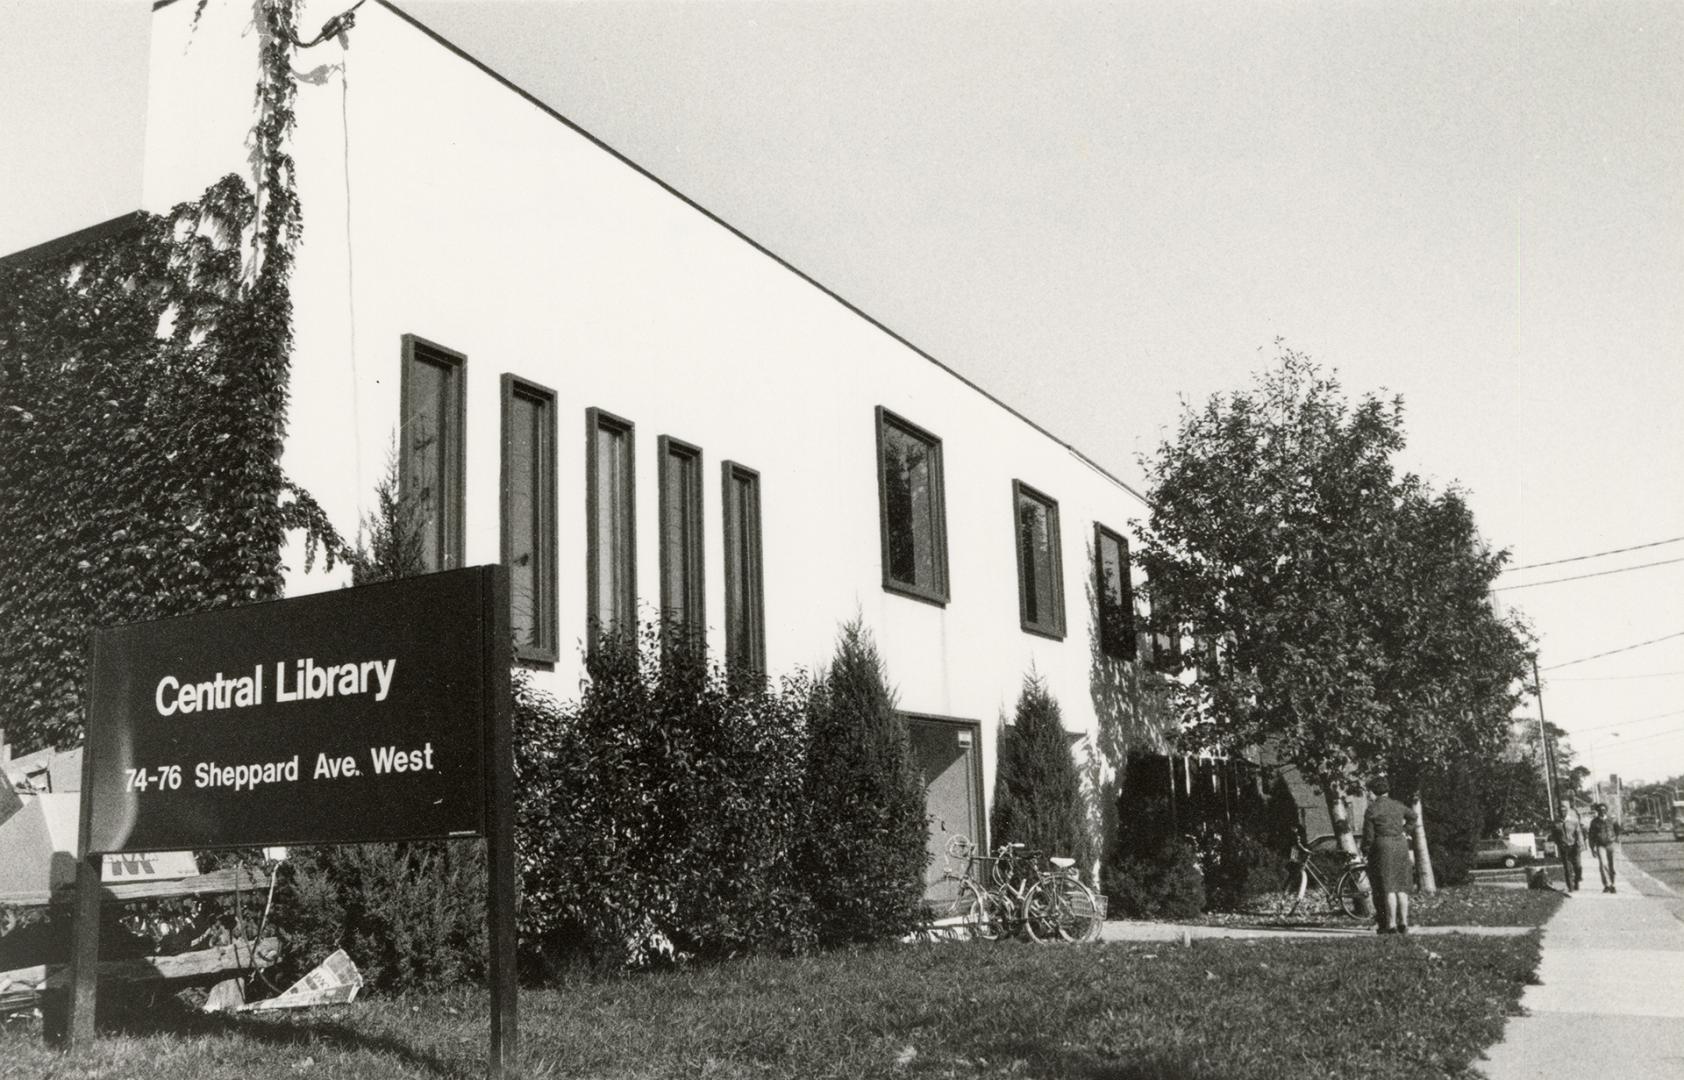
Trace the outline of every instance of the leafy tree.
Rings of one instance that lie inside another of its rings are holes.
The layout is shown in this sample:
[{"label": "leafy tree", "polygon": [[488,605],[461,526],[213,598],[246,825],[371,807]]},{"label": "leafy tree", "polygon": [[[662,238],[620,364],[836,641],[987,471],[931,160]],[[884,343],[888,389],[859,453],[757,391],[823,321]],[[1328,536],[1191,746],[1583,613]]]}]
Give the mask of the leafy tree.
[{"label": "leafy tree", "polygon": [[833,945],[888,939],[910,931],[920,920],[928,827],[923,786],[912,762],[905,719],[898,713],[875,645],[857,619],[843,628],[832,664],[813,689],[808,712],[805,799],[810,819],[798,856],[799,877],[811,890],[815,933],[820,944]]},{"label": "leafy tree", "polygon": [[[1547,824],[1553,810],[1547,780],[1548,766],[1537,724],[1527,720],[1516,725],[1507,750],[1497,757],[1469,762],[1481,794],[1482,814],[1481,833],[1487,837],[1516,828],[1537,830]],[[1558,741],[1566,733],[1552,724],[1548,724],[1551,746],[1559,762],[1570,757]]]},{"label": "leafy tree", "polygon": [[1487,549],[1459,492],[1433,493],[1418,476],[1397,473],[1393,459],[1404,447],[1403,402],[1366,396],[1350,405],[1338,382],[1302,354],[1287,349],[1250,390],[1215,396],[1201,409],[1186,408],[1177,431],[1146,463],[1151,511],[1140,552],[1157,621],[1179,628],[1194,645],[1178,662],[1195,677],[1170,689],[1184,717],[1183,746],[1230,749],[1267,746],[1322,788],[1346,847],[1353,849],[1342,794],[1353,776],[1471,754],[1485,757],[1501,744],[1527,656],[1517,628],[1494,614],[1484,597],[1507,554]]},{"label": "leafy tree", "polygon": [[1062,722],[1059,706],[1039,677],[1026,676],[1016,709],[1014,727],[1001,725],[991,832],[996,843],[1020,842],[1051,855],[1074,856],[1079,867],[1088,867],[1092,860],[1092,841],[1086,827],[1087,815],[1080,777]]}]

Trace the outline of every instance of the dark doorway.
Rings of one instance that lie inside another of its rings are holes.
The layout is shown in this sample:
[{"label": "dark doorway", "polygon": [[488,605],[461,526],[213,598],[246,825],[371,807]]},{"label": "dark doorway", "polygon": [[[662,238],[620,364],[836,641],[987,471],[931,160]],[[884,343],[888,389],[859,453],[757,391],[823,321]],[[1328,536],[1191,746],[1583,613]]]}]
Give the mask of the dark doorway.
[{"label": "dark doorway", "polygon": [[979,726],[972,722],[948,719],[908,716],[908,725],[913,761],[922,774],[929,818],[928,845],[930,860],[926,869],[926,900],[935,904],[952,900],[957,894],[957,881],[945,876],[947,869],[956,875],[963,873],[964,866],[946,857],[945,850],[951,837],[960,833],[980,846],[986,843],[982,830],[981,772],[978,754]]}]

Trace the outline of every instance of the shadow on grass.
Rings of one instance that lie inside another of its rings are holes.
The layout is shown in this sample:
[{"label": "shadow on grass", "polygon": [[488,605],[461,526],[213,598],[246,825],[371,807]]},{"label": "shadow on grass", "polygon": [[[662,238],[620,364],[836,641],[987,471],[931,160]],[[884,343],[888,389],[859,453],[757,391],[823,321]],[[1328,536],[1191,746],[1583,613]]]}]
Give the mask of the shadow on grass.
[{"label": "shadow on grass", "polygon": [[[319,1013],[244,1015],[206,1013],[172,997],[153,999],[117,994],[102,995],[97,1014],[99,1034],[139,1037],[165,1035],[177,1038],[231,1037],[281,1048],[311,1048],[344,1051],[364,1051],[389,1057],[418,1070],[448,1078],[472,1074],[484,1065],[468,1056],[444,1057],[417,1048],[403,1039],[361,1031],[355,1026]],[[54,1024],[54,1010],[48,1009],[44,1018],[49,1025],[49,1042],[62,1033],[62,1024]]]}]

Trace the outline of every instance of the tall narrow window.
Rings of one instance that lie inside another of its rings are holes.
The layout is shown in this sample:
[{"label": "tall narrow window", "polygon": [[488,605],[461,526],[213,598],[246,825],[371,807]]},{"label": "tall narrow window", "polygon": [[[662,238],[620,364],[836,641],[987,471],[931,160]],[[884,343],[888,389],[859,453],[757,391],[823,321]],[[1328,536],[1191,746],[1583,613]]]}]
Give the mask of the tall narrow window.
[{"label": "tall narrow window", "polygon": [[1025,631],[1062,639],[1065,630],[1058,508],[1056,501],[1015,479],[1013,489],[1020,585],[1020,615],[1022,627]]},{"label": "tall narrow window", "polygon": [[635,542],[633,424],[597,408],[587,409],[587,644],[593,649],[600,633],[636,635]]},{"label": "tall narrow window", "polygon": [[1096,522],[1095,527],[1096,600],[1099,644],[1102,654],[1116,659],[1133,660],[1137,657],[1133,613],[1134,601],[1129,564],[1129,552],[1127,542],[1121,535]]},{"label": "tall narrow window", "polygon": [[507,374],[502,377],[503,458],[502,463],[502,561],[508,569],[510,584],[510,623],[517,658],[552,663],[558,658],[556,550],[556,492],[555,393],[550,390]]},{"label": "tall narrow window", "polygon": [[941,441],[937,437],[879,406],[876,411],[883,578],[884,589],[942,605],[949,599]]},{"label": "tall narrow window", "polygon": [[661,436],[658,441],[662,628],[669,642],[698,647],[704,642],[705,626],[704,573],[702,451],[697,447],[668,436]]},{"label": "tall narrow window", "polygon": [[765,634],[759,473],[728,460],[723,465],[723,505],[726,596],[726,640],[727,666],[734,676],[762,677],[765,670]]},{"label": "tall narrow window", "polygon": [[399,448],[400,494],[418,532],[421,569],[430,572],[463,565],[464,484],[463,473],[464,392],[463,387],[465,356],[410,335],[404,335],[400,395],[401,399]]}]

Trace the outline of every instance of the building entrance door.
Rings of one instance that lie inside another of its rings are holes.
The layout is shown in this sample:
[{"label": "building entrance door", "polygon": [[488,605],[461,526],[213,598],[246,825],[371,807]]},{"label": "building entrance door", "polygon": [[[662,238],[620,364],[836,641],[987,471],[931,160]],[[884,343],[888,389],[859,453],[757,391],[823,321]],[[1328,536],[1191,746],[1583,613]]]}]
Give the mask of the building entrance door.
[{"label": "building entrance door", "polygon": [[[914,763],[921,772],[926,795],[926,811],[929,816],[928,845],[930,860],[926,868],[926,902],[939,903],[953,900],[957,895],[957,881],[943,878],[949,862],[944,854],[950,836],[962,833],[980,846],[983,842],[980,758],[978,754],[978,724],[965,721],[908,716],[909,735]],[[955,864],[951,868],[956,875],[964,868]]]}]

